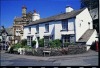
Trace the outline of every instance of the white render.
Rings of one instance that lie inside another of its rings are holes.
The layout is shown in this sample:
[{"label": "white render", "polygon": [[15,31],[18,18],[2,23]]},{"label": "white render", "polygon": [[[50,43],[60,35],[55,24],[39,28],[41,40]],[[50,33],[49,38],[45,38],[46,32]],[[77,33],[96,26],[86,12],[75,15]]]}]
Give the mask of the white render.
[{"label": "white render", "polygon": [[[54,35],[53,38],[56,39],[61,39],[61,36],[64,35],[73,35],[76,37],[74,38],[69,39],[71,40],[75,40],[73,41],[78,42],[79,38],[87,31],[85,30],[92,29],[93,29],[93,26],[92,19],[89,12],[87,8],[85,9],[79,14],[75,16],[77,17],[68,19],[67,18],[68,22],[68,31],[61,31],[62,29],[62,21],[55,21],[49,22],[38,24],[39,26],[39,33],[38,34],[34,34],[36,33],[36,24],[34,24],[30,26],[25,26],[24,29],[24,33],[22,39],[27,39],[27,36],[33,36],[33,40],[37,41],[36,42],[36,48],[38,48],[38,42],[37,37],[40,37],[40,39],[44,38],[44,36]],[[95,31],[88,41],[86,43],[87,45],[91,45],[91,44],[93,41],[98,40],[94,38],[98,35],[97,34],[96,31]],[[45,33],[45,24],[48,23],[49,25],[49,32],[47,33]],[[29,27],[31,27],[31,32],[29,35]],[[91,25],[88,25],[88,21],[90,24]]]},{"label": "white render", "polygon": [[[92,19],[89,12],[87,8],[86,9],[81,12],[81,13],[76,16],[75,23],[75,29],[76,37],[76,41],[78,41],[81,36],[85,33],[87,29],[94,29],[93,28],[93,26]],[[88,23],[89,21],[90,23],[90,28],[89,28]],[[81,23],[81,27],[80,25]]]}]

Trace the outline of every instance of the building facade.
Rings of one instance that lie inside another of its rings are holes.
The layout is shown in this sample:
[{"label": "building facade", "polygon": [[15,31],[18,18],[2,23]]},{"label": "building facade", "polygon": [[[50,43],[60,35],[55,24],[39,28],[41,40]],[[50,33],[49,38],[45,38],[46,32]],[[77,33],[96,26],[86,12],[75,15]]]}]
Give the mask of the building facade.
[{"label": "building facade", "polygon": [[[63,45],[64,45],[65,42],[75,43],[77,42],[82,43],[86,43],[84,44],[91,45],[95,40],[99,40],[96,38],[94,38],[98,35],[97,34],[96,30],[93,29],[93,26],[92,19],[89,12],[87,8],[84,8],[79,10],[75,10],[69,6],[66,7],[66,12],[46,18],[35,20],[37,21],[34,21],[31,23],[25,26],[24,27],[24,31],[22,39],[27,39],[28,41],[28,45],[31,45],[31,41],[34,40],[36,41],[36,48],[38,48],[39,42],[38,44],[38,40],[44,38],[44,46],[48,46],[49,45],[48,43],[50,40],[59,39],[61,40]],[[91,33],[91,34],[88,33],[92,32]]]},{"label": "building facade", "polygon": [[14,45],[14,37],[13,28],[4,28],[3,25],[0,29],[0,46],[1,50],[6,50],[8,46],[12,45],[13,43]]},{"label": "building facade", "polygon": [[[21,41],[21,37],[23,36],[23,26],[24,26],[30,23],[31,21],[32,23],[32,20],[33,12],[28,12],[27,14],[27,10],[26,6],[23,6],[22,9],[22,16],[18,17],[16,17],[15,16],[13,25],[14,35],[14,39],[15,43],[17,43]],[[35,15],[36,15],[36,14],[35,13]]]}]

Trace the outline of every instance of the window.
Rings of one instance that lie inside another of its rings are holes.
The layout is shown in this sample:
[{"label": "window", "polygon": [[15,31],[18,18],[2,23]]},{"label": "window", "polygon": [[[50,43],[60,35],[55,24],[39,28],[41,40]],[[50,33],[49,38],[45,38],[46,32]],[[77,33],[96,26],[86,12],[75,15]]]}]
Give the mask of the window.
[{"label": "window", "polygon": [[47,46],[48,48],[49,44],[49,36],[44,36],[44,46]]},{"label": "window", "polygon": [[39,33],[39,25],[36,25],[36,32]]},{"label": "window", "polygon": [[29,27],[29,33],[31,33],[31,27]]},{"label": "window", "polygon": [[62,39],[63,43],[68,42],[70,42],[70,35],[62,35]]},{"label": "window", "polygon": [[68,21],[67,20],[63,20],[62,23],[62,30],[67,30],[68,32]]},{"label": "window", "polygon": [[27,36],[27,45],[31,45],[31,42],[33,37],[29,36]]},{"label": "window", "polygon": [[45,32],[49,32],[49,24],[45,24]]}]

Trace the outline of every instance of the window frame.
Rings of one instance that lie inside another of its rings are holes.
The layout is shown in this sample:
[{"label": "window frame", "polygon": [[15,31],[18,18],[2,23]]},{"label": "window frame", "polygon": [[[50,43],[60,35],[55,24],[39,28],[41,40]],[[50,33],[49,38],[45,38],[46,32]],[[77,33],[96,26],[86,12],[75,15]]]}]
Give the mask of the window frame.
[{"label": "window frame", "polygon": [[39,24],[37,24],[36,27],[36,33],[39,33]]},{"label": "window frame", "polygon": [[29,35],[31,32],[31,27],[29,27]]},{"label": "window frame", "polygon": [[62,20],[62,30],[67,30],[68,32],[68,20]]},{"label": "window frame", "polygon": [[45,32],[49,32],[49,23],[48,23],[46,24],[45,25]]}]

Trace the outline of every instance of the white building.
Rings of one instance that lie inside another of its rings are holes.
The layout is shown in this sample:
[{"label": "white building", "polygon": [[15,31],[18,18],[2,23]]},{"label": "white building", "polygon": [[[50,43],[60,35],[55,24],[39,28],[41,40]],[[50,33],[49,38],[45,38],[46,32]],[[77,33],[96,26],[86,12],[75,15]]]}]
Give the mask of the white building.
[{"label": "white building", "polygon": [[31,40],[35,40],[36,42],[36,49],[38,46],[38,39],[40,39],[44,38],[44,42],[45,42],[44,44],[45,46],[48,45],[48,41],[51,39],[58,39],[62,40],[63,43],[68,42],[79,42],[83,43],[81,42],[88,44],[86,45],[91,45],[95,40],[99,40],[96,38],[94,38],[98,35],[97,34],[96,30],[93,29],[93,26],[92,19],[89,12],[87,8],[84,8],[79,10],[75,10],[69,6],[67,7],[66,8],[66,12],[61,14],[55,15],[47,18],[39,19],[37,21],[37,18],[35,22],[34,20],[31,24],[24,26],[24,32],[22,40],[23,39],[29,39],[31,42]]}]

